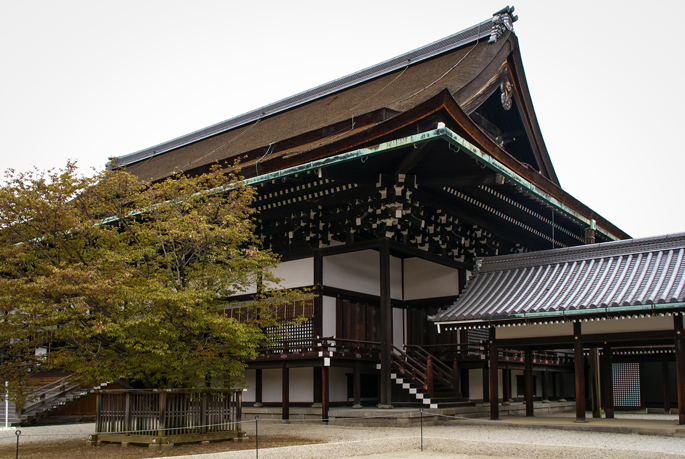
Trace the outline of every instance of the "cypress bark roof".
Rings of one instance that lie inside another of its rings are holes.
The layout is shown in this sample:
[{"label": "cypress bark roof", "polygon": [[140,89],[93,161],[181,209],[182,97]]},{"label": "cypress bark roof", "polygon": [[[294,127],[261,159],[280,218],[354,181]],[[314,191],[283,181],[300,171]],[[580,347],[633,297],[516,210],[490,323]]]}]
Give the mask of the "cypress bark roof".
[{"label": "cypress bark roof", "polygon": [[685,300],[685,233],[671,235],[611,242],[529,253],[483,258],[480,266],[455,304],[429,319],[438,323],[480,320],[492,320],[524,317],[528,314],[577,312],[611,312],[612,308],[636,307],[648,305],[682,305]]}]

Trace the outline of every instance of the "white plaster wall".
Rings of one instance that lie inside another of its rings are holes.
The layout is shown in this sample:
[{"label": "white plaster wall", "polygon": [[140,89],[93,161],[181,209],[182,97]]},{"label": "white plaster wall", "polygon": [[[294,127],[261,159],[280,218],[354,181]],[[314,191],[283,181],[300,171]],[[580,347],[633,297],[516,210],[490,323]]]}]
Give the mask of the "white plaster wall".
[{"label": "white plaster wall", "polygon": [[329,402],[347,402],[347,379],[346,374],[351,370],[347,368],[335,367],[330,367],[329,372],[330,381],[329,385],[330,391]]},{"label": "white plaster wall", "polygon": [[483,369],[469,369],[469,399],[474,400],[483,400],[483,392],[482,388],[483,380],[482,381]]},{"label": "white plaster wall", "polygon": [[566,322],[568,323],[551,324],[529,325],[510,327],[503,327],[495,328],[496,339],[515,339],[533,337],[564,336],[569,336],[573,335],[573,322]]},{"label": "white plaster wall", "polygon": [[280,369],[264,369],[262,373],[262,400],[264,403],[271,402],[282,402],[282,373]]},{"label": "white plaster wall", "polygon": [[399,308],[393,308],[392,312],[393,322],[393,344],[399,348],[399,349],[403,349],[403,345],[405,344],[406,330],[406,325],[404,321],[403,314],[403,310]]},{"label": "white plaster wall", "polygon": [[313,368],[291,368],[289,371],[290,384],[289,385],[289,395],[291,403],[313,403],[313,393],[314,389],[313,384]]},{"label": "white plaster wall", "polygon": [[379,295],[379,257],[378,252],[370,250],[366,250],[352,253],[329,256],[323,258],[323,271],[324,285],[353,291],[373,295]]},{"label": "white plaster wall", "polygon": [[634,319],[619,319],[602,321],[582,322],[581,327],[582,334],[620,333],[625,332],[651,331],[666,330],[674,330],[673,318],[668,316],[660,317],[649,317]]},{"label": "white plaster wall", "polygon": [[[313,403],[313,368],[291,368],[289,371],[289,397],[291,403],[301,402],[306,403]],[[282,402],[282,370],[278,369],[264,369],[262,373],[262,400],[264,403],[271,402]],[[246,401],[254,401],[255,372],[253,371],[251,387],[248,391],[251,395],[251,399]]]},{"label": "white plaster wall", "polygon": [[272,288],[278,287],[293,288],[309,286],[314,285],[313,274],[313,258],[306,258],[304,259],[294,260],[281,263],[272,270],[272,273],[283,280],[278,285],[270,283],[267,285]]},{"label": "white plaster wall", "polygon": [[404,260],[404,299],[408,300],[456,295],[459,295],[459,279],[458,270],[417,258],[409,258]]},{"label": "white plaster wall", "polygon": [[330,337],[335,336],[336,332],[336,298],[333,297],[323,296],[322,301],[322,329],[323,337]]},{"label": "white plaster wall", "polygon": [[[380,295],[380,267],[379,252],[372,250],[365,250],[357,252],[328,256],[323,259],[323,278],[324,285],[328,286],[376,296]],[[402,275],[401,260],[392,256],[390,260],[391,298],[401,299],[402,293]]]},{"label": "white plaster wall", "polygon": [[244,391],[242,396],[244,402],[254,402],[255,400],[256,370],[246,370],[245,373],[246,386],[247,391]]}]

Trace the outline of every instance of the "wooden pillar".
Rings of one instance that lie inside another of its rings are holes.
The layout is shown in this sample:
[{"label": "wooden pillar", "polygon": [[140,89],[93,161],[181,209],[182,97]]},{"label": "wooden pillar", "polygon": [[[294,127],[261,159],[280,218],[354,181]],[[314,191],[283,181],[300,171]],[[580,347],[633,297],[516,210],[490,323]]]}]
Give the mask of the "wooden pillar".
[{"label": "wooden pillar", "polygon": [[392,384],[391,375],[392,331],[392,314],[390,280],[390,262],[389,243],[387,239],[382,239],[379,246],[380,266],[380,318],[381,364],[380,399],[379,408],[392,408],[391,401]]},{"label": "wooden pillar", "polygon": [[284,361],[282,364],[282,420],[289,420],[289,369]]},{"label": "wooden pillar", "polygon": [[466,359],[468,355],[468,330],[464,329],[460,329],[459,332],[459,345],[460,343],[459,349],[461,356],[462,359]]},{"label": "wooden pillar", "polygon": [[534,417],[534,391],[533,364],[532,349],[526,347],[525,352],[524,363],[525,367],[524,371],[525,385],[525,392],[526,414],[527,417]]},{"label": "wooden pillar", "polygon": [[321,370],[322,392],[322,420],[327,422],[329,415],[330,392],[329,371],[329,366],[323,366]]},{"label": "wooden pillar", "polygon": [[614,418],[613,386],[612,352],[612,349],[610,345],[605,345],[603,348],[602,366],[601,376],[602,400],[606,418]]},{"label": "wooden pillar", "polygon": [[489,378],[489,363],[487,359],[483,362],[482,373],[482,381],[483,403],[484,406],[489,406],[490,402],[490,394],[489,387],[490,389]]},{"label": "wooden pillar", "polygon": [[583,349],[583,344],[581,338],[581,322],[574,322],[574,343],[575,385],[576,407],[576,422],[586,422],[585,407],[585,379]]},{"label": "wooden pillar", "polygon": [[353,395],[354,403],[353,408],[358,409],[363,408],[360,402],[361,398],[361,362],[357,361],[355,363],[353,377]]},{"label": "wooden pillar", "polygon": [[462,394],[460,386],[460,371],[457,357],[453,358],[452,374],[452,378],[453,388],[455,396],[461,398]]},{"label": "wooden pillar", "polygon": [[322,373],[315,368],[313,372],[313,403],[312,408],[320,408],[322,403],[322,384],[323,386],[322,379]]},{"label": "wooden pillar", "polygon": [[662,379],[664,411],[665,414],[670,414],[670,386],[669,388],[670,380],[668,360],[665,357],[662,363]]},{"label": "wooden pillar", "polygon": [[565,376],[565,374],[562,370],[559,374],[559,392],[560,396],[559,401],[561,402],[565,402],[567,401],[565,397],[566,397]]},{"label": "wooden pillar", "polygon": [[313,318],[313,329],[312,331],[314,339],[323,335],[323,300],[322,296],[323,274],[323,257],[320,249],[316,249],[314,251],[313,264],[314,262],[313,270],[314,292],[316,296],[313,301],[314,305]]},{"label": "wooden pillar", "polygon": [[602,384],[600,379],[599,362],[599,355],[598,348],[594,347],[589,349],[589,375],[590,391],[591,407],[593,418],[601,418],[601,408],[603,405],[601,398],[602,392],[601,388]]},{"label": "wooden pillar", "polygon": [[499,420],[499,405],[498,401],[499,397],[498,384],[498,350],[495,339],[495,335],[496,331],[495,327],[490,327],[489,352],[490,376],[489,380],[491,401],[490,406],[490,420]]},{"label": "wooden pillar", "polygon": [[545,368],[541,375],[542,379],[542,402],[545,403],[549,403],[549,375],[547,367],[545,367]]},{"label": "wooden pillar", "polygon": [[681,425],[685,425],[685,335],[683,329],[683,318],[682,314],[674,315],[674,327],[676,332],[675,341],[675,351],[677,386],[678,412],[679,417],[678,424]]},{"label": "wooden pillar", "polygon": [[511,397],[511,370],[506,367],[502,370],[502,376],[503,396],[502,398],[504,406],[510,405]]},{"label": "wooden pillar", "polygon": [[255,400],[254,407],[262,407],[263,405],[262,371],[262,369],[255,369]]}]

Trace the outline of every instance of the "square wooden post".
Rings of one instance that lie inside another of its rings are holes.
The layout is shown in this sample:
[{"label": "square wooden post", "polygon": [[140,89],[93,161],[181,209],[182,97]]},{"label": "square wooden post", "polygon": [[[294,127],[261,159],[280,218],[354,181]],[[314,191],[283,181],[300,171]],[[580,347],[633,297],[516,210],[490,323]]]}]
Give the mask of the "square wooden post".
[{"label": "square wooden post", "polygon": [[262,382],[263,374],[262,369],[255,369],[255,400],[254,407],[263,407],[263,389]]},{"label": "square wooden post", "polygon": [[380,281],[380,323],[381,361],[380,402],[378,408],[392,408],[391,401],[392,386],[391,371],[392,342],[393,338],[392,329],[392,313],[391,296],[390,273],[390,256],[389,241],[386,239],[381,239],[379,249]]},{"label": "square wooden post", "polygon": [[353,371],[353,402],[354,400],[353,408],[358,409],[362,408],[361,402],[361,361],[356,361]]},{"label": "square wooden post", "polygon": [[527,417],[534,417],[534,392],[533,364],[532,349],[527,347],[525,350],[525,359],[524,363],[525,367],[524,371],[525,385],[525,392],[526,414]]},{"label": "square wooden post", "polygon": [[483,363],[482,372],[482,382],[483,402],[483,406],[489,406],[490,401],[489,368],[489,362],[487,358]]},{"label": "square wooden post", "polygon": [[502,405],[506,406],[510,405],[511,393],[511,371],[506,365],[502,372],[502,379],[503,395],[502,399],[503,401]]},{"label": "square wooden post", "polygon": [[685,336],[683,328],[683,317],[681,313],[677,315],[674,315],[675,343],[675,352],[677,384],[678,414],[679,418],[678,423],[680,425],[685,425]]},{"label": "square wooden post", "polygon": [[574,348],[575,380],[576,412],[576,422],[586,422],[585,383],[585,370],[583,351],[583,344],[581,338],[581,326],[580,322],[574,322]]},{"label": "square wooden post", "polygon": [[289,369],[285,361],[282,364],[282,420],[289,420]]},{"label": "square wooden post", "polygon": [[602,370],[600,379],[603,390],[602,393],[602,400],[606,418],[614,418],[613,384],[612,349],[610,345],[606,345],[603,347]]},{"label": "square wooden post", "polygon": [[498,350],[495,339],[496,335],[495,336],[496,329],[492,327],[490,328],[489,351],[489,361],[490,367],[489,371],[490,375],[489,381],[490,389],[489,387],[490,395],[490,420],[499,420],[499,412],[498,367]]},{"label": "square wooden post", "polygon": [[322,420],[327,422],[329,417],[330,388],[329,375],[329,366],[323,366],[321,370],[322,390]]},{"label": "square wooden post", "polygon": [[541,375],[542,379],[542,403],[549,403],[549,374],[547,366],[546,368],[545,366],[544,370]]},{"label": "square wooden post", "polygon": [[665,357],[662,363],[662,380],[663,394],[664,414],[670,414],[670,381],[668,360]]}]

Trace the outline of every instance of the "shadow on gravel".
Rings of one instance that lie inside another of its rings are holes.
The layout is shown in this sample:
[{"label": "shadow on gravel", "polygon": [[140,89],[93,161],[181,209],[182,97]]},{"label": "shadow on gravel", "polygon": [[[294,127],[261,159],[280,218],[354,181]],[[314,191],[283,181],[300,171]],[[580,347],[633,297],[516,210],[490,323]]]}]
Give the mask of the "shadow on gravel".
[{"label": "shadow on gravel", "polygon": [[[97,447],[86,446],[86,435],[85,438],[36,442],[22,444],[20,439],[19,454],[20,459],[135,459],[202,454],[255,449],[254,437],[241,442],[234,442],[230,441],[211,443],[207,445],[191,444],[179,445],[170,450],[158,451],[152,451],[146,446],[131,446],[127,448],[123,448],[117,444],[110,444]],[[288,446],[324,443],[316,439],[285,435],[260,435],[259,442],[259,449]],[[0,448],[0,458],[14,458],[16,445],[2,444]]]}]

